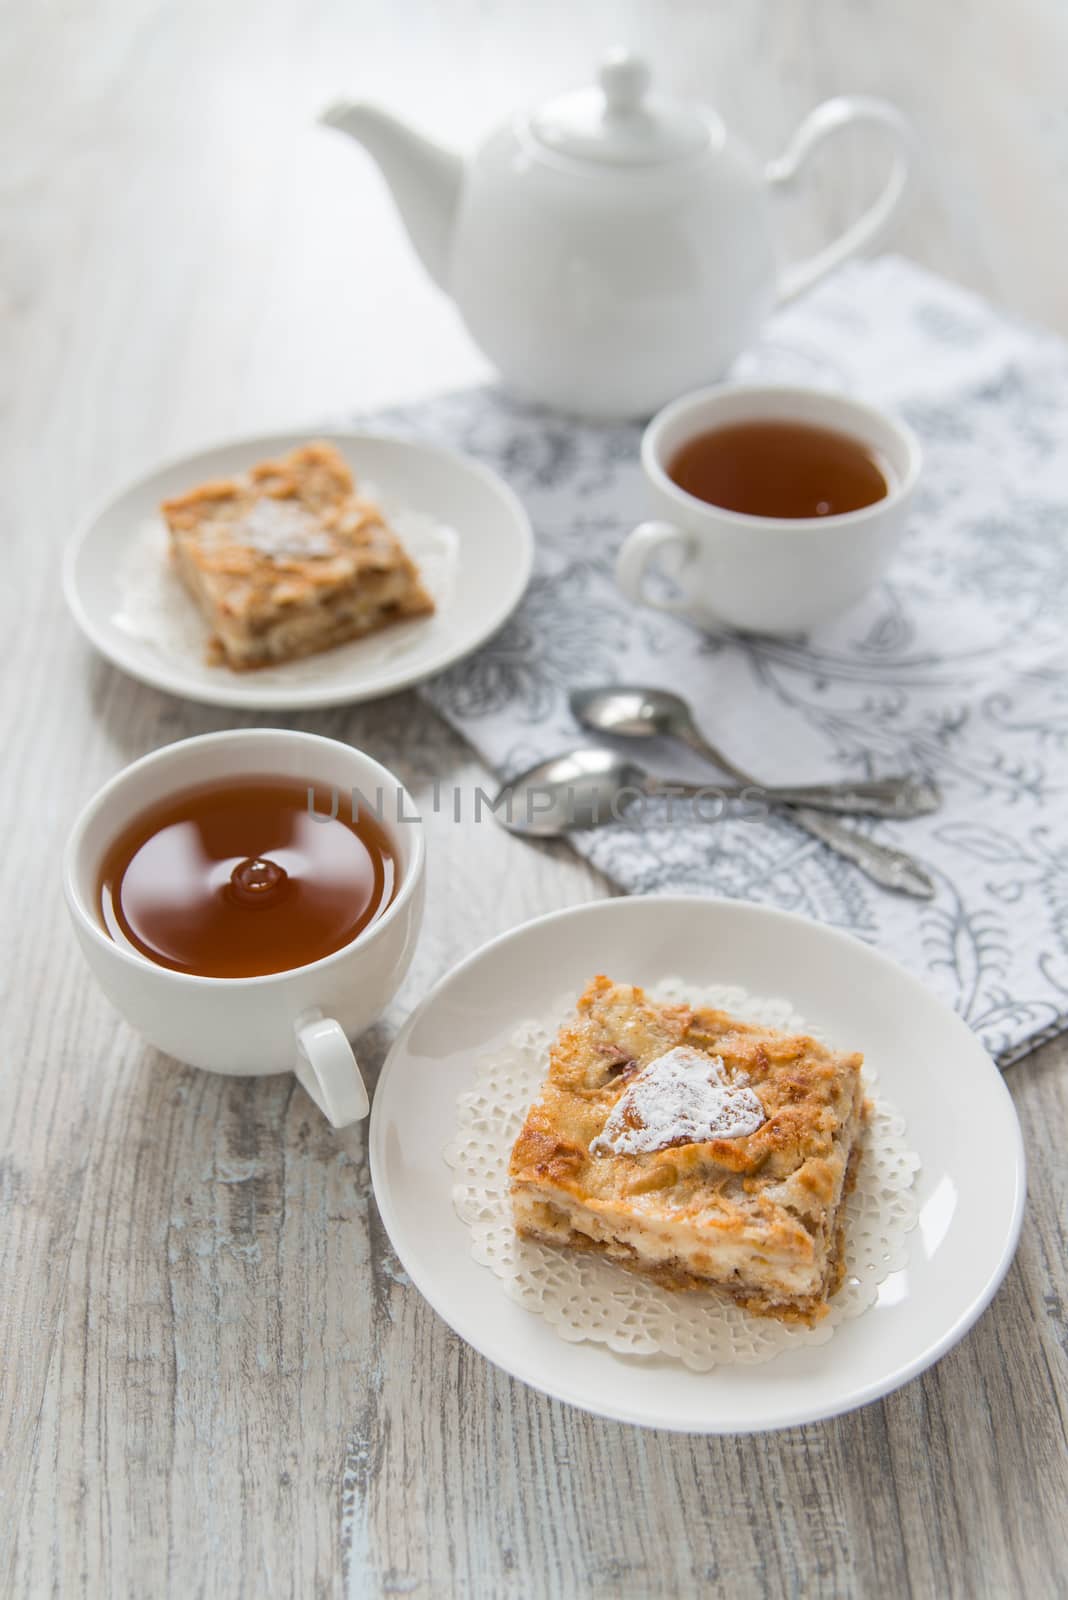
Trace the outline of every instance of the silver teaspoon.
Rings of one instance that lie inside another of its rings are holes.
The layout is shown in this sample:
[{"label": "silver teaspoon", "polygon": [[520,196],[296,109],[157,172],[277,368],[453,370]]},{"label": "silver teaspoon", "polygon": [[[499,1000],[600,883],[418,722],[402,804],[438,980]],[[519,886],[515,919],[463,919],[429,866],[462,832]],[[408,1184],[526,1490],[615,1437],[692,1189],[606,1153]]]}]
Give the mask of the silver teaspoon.
[{"label": "silver teaspoon", "polygon": [[566,752],[537,764],[501,788],[493,805],[504,805],[506,815],[499,818],[514,831],[548,837],[620,819],[627,796],[704,798],[706,820],[715,820],[709,809],[721,798],[725,802],[742,801],[750,806],[800,807],[813,802],[818,810],[886,816],[884,797],[877,789],[871,800],[863,783],[853,787],[848,804],[840,794],[828,794],[824,785],[782,787],[778,786],[725,784],[713,778],[701,783],[655,777],[639,765],[601,747],[587,747]]},{"label": "silver teaspoon", "polygon": [[[534,837],[553,837],[622,820],[636,798],[702,798],[707,820],[714,820],[723,803],[741,800],[749,804],[770,806],[780,800],[784,791],[755,785],[721,784],[713,780],[703,784],[657,778],[638,765],[602,748],[579,748],[540,762],[501,787],[492,804],[495,818],[513,832]],[[785,791],[792,797],[805,792],[802,788]]]},{"label": "silver teaspoon", "polygon": [[[670,692],[630,686],[572,692],[571,707],[576,719],[600,732],[625,737],[677,737],[744,786],[761,787],[751,775],[726,758],[698,732],[685,702]],[[917,898],[928,899],[936,894],[933,880],[912,856],[859,834],[807,805],[782,807],[790,821],[849,861],[882,887]]]},{"label": "silver teaspoon", "polygon": [[[686,700],[668,691],[638,686],[613,686],[572,691],[569,702],[573,716],[581,725],[594,732],[626,738],[674,738],[741,784],[757,784],[757,780],[733,763],[699,731]],[[842,814],[865,814],[901,820],[934,812],[941,806],[941,794],[933,780],[908,774],[899,777],[768,788],[767,793],[781,803],[812,807]]]}]

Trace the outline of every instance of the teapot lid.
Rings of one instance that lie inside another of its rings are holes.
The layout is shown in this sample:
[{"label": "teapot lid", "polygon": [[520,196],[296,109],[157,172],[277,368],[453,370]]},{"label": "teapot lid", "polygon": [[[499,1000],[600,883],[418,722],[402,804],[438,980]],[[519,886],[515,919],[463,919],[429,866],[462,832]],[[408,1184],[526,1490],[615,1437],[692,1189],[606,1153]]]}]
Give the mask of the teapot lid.
[{"label": "teapot lid", "polygon": [[561,95],[533,113],[529,125],[534,136],[551,151],[574,158],[619,166],[662,164],[695,154],[709,144],[710,125],[696,109],[649,94],[651,75],[647,63],[639,56],[617,47],[608,53],[600,68],[597,85]]}]

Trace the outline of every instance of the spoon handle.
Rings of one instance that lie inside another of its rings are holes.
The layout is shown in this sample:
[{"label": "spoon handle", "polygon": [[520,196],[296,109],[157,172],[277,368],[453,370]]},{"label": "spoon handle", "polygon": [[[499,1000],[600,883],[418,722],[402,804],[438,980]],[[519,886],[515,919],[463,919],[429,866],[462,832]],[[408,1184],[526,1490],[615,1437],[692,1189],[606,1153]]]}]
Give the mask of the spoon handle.
[{"label": "spoon handle", "polygon": [[[800,827],[853,864],[874,882],[887,889],[921,899],[931,899],[936,892],[934,882],[916,860],[905,852],[881,844],[844,826],[835,819],[808,806],[784,808],[785,814]],[[742,781],[751,781],[746,773],[732,762],[725,761],[721,753],[705,739],[694,725],[687,732],[686,741],[696,752],[718,762],[733,777]]]},{"label": "spoon handle", "polygon": [[756,782],[751,775],[731,761],[722,751],[708,740],[688,717],[685,722],[680,721],[672,728],[673,735],[700,757],[707,760],[740,783],[747,784]]},{"label": "spoon handle", "polygon": [[[936,892],[934,882],[916,860],[905,852],[879,843],[866,835],[847,828],[835,818],[810,807],[783,803],[777,791],[750,782],[746,787],[760,794],[792,822],[854,865],[874,882],[887,889],[921,899],[931,899]],[[646,793],[655,794],[664,787],[659,780],[651,780],[646,787]],[[676,793],[701,792],[696,786],[672,785]]]},{"label": "spoon handle", "polygon": [[934,882],[915,859],[903,851],[883,845],[865,835],[847,828],[831,817],[809,808],[790,808],[785,813],[789,819],[860,869],[867,876],[882,887],[920,899],[931,899],[936,892]]},{"label": "spoon handle", "polygon": [[804,806],[844,815],[851,814],[903,819],[931,814],[941,806],[941,792],[932,781],[919,777],[903,776],[872,780],[792,786],[771,785],[763,791],[771,800],[787,805]]},{"label": "spoon handle", "polygon": [[651,795],[672,793],[684,797],[717,793],[730,800],[762,801],[777,808],[808,808],[839,815],[866,815],[875,817],[904,819],[925,815],[939,808],[940,797],[936,788],[920,780],[879,780],[849,784],[820,784],[789,786],[756,784],[717,784],[711,780],[704,784],[681,780],[655,779],[645,791]]},{"label": "spoon handle", "polygon": [[[917,775],[891,775],[879,779],[835,782],[810,785],[769,787],[766,792],[786,804],[806,805],[844,814],[865,814],[903,819],[932,813],[942,805],[941,792],[933,780]],[[739,782],[754,783],[752,776],[739,767],[705,737],[693,722],[675,729],[677,737],[699,756],[710,761]]]}]

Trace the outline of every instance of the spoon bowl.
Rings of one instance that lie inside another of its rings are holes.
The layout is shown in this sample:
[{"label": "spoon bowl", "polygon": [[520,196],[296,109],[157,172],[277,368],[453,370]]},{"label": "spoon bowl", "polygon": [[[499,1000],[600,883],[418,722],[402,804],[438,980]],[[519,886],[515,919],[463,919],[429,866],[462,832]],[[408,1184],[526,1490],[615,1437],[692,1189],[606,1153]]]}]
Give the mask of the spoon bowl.
[{"label": "spoon bowl", "polygon": [[623,820],[628,802],[647,793],[647,777],[642,769],[606,750],[580,749],[540,762],[501,788],[493,804],[494,817],[512,832],[529,837],[550,838]]},{"label": "spoon bowl", "polygon": [[589,730],[625,738],[684,737],[694,726],[686,701],[669,691],[655,688],[622,685],[611,687],[574,690],[570,697],[570,707],[577,721]]}]

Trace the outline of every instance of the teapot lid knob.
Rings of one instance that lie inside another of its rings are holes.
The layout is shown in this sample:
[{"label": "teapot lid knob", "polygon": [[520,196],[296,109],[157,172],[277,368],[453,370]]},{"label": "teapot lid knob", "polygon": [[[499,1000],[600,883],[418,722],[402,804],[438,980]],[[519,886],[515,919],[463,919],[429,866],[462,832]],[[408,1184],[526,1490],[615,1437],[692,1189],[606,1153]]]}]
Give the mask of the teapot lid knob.
[{"label": "teapot lid knob", "polygon": [[599,71],[597,85],[562,95],[534,112],[528,125],[536,140],[554,153],[581,161],[629,167],[665,164],[695,154],[723,134],[715,118],[709,120],[692,107],[651,95],[651,72],[644,58],[619,46],[606,54]]},{"label": "teapot lid knob", "polygon": [[627,115],[638,110],[651,85],[651,71],[644,59],[621,47],[614,47],[605,57],[598,76],[607,112],[616,115]]}]

